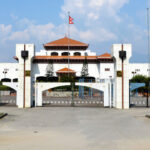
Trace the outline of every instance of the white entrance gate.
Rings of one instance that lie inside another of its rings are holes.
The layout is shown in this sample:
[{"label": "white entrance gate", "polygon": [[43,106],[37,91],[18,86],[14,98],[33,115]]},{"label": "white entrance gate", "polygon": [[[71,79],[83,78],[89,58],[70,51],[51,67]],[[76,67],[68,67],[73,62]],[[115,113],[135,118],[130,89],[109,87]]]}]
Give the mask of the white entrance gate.
[{"label": "white entrance gate", "polygon": [[[53,83],[55,82],[44,83],[44,82],[42,83],[36,83],[35,86],[35,106],[42,106],[42,93],[43,91],[57,87],[66,86],[70,85],[70,82],[59,82]],[[91,88],[101,91],[105,92],[104,93],[104,107],[107,107],[111,105],[111,96],[112,98],[111,94],[110,85],[108,82],[104,83],[94,83],[76,82],[75,85],[78,86],[82,86]]]}]

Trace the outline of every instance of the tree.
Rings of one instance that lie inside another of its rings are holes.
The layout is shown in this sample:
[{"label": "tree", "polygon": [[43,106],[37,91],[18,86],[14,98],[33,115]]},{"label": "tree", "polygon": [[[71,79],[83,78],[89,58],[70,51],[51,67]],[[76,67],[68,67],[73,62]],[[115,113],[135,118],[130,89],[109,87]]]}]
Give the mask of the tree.
[{"label": "tree", "polygon": [[143,87],[138,88],[138,91],[146,93],[149,93],[150,85],[150,77],[147,77],[143,75],[137,75],[133,77],[130,81],[130,82],[135,83],[145,83],[145,86]]},{"label": "tree", "polygon": [[61,76],[60,81],[61,82],[75,82],[75,77],[73,75],[69,75],[69,76],[65,74]]},{"label": "tree", "polygon": [[47,64],[46,73],[46,77],[48,78],[53,76],[53,63],[51,62],[49,62],[48,66]]},{"label": "tree", "polygon": [[82,77],[87,77],[88,75],[88,65],[87,58],[86,55],[84,60],[82,69],[81,74]]},{"label": "tree", "polygon": [[143,75],[135,75],[130,81],[133,83],[145,83],[147,81],[147,77]]}]

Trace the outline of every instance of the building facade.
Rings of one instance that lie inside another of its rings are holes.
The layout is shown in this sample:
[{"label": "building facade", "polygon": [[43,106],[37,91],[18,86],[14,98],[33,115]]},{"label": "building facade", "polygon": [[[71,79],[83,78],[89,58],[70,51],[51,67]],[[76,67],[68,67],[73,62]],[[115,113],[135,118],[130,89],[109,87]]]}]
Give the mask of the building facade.
[{"label": "building facade", "polygon": [[[32,65],[33,72],[32,77],[35,81],[37,77],[46,75],[48,64],[52,64],[52,69],[54,77],[55,76],[57,76],[57,71],[64,68],[68,68],[73,70],[76,72],[76,76],[80,77],[85,59],[87,60],[87,62],[88,76],[93,77],[94,77],[96,81],[102,80],[105,79],[114,78],[114,64],[113,59],[110,54],[107,53],[99,55],[95,55],[97,54],[88,49],[89,45],[75,40],[69,39],[66,37],[63,38],[49,43],[48,43],[44,45],[44,49],[39,52],[35,52],[35,55],[33,59],[33,67]],[[0,80],[5,79],[3,78],[8,78],[12,80],[18,78],[18,62],[16,63],[0,63],[0,74],[1,72]],[[148,67],[148,63],[130,63],[129,68],[129,77],[130,79],[134,76],[138,74],[148,76],[149,71],[150,71]],[[18,61],[17,57],[13,57],[17,60]]]},{"label": "building facade", "polygon": [[[124,44],[121,48],[121,44],[114,44],[112,47],[111,54],[105,53],[100,55],[96,55],[96,53],[88,49],[89,45],[85,43],[65,37],[54,41],[50,42],[43,45],[44,49],[39,52],[35,52],[34,44],[16,44],[16,56],[14,57],[17,61],[17,63],[0,63],[0,70],[1,74],[0,79],[2,81],[11,81],[11,83],[18,81],[17,88],[18,86],[17,105],[21,107],[25,106],[30,108],[33,102],[32,93],[36,93],[35,87],[36,81],[44,81],[48,80],[52,82],[59,82],[62,75],[70,76],[74,76],[75,82],[79,82],[82,77],[86,78],[86,82],[102,83],[106,81],[110,81],[110,79],[113,79],[115,83],[115,93],[117,90],[121,90],[121,80],[118,76],[116,72],[121,71],[121,61],[119,57],[119,52],[123,47],[127,53],[127,59],[123,62],[125,63],[124,72],[124,79],[128,82],[130,81],[127,81],[137,74],[140,74],[148,76],[149,71],[148,64],[139,64],[129,63],[129,60],[132,54],[131,48],[131,44]],[[116,103],[113,104],[117,108],[123,107],[121,103],[120,95],[114,93],[114,98],[116,95]],[[126,101],[124,105],[125,109],[129,107],[128,97],[128,93],[124,95]],[[41,99],[36,101],[39,107],[41,104]],[[124,90],[129,92],[129,88],[127,84]],[[107,101],[105,106],[109,106],[108,101]],[[93,83],[93,87],[98,85],[94,84]],[[20,99],[24,99],[21,102]],[[25,105],[25,99],[27,100]]]}]

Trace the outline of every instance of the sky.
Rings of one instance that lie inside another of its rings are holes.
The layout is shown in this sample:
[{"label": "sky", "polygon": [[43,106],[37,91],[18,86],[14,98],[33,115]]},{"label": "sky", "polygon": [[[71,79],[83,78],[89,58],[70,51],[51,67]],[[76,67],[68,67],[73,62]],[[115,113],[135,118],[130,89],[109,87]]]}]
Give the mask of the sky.
[{"label": "sky", "polygon": [[62,38],[68,33],[68,16],[67,12],[69,11],[72,18],[74,18],[74,24],[70,26],[70,37],[76,40],[90,44],[88,48],[100,55],[106,52],[110,53],[112,44],[121,43],[128,43],[132,44],[133,53],[132,55],[131,62],[148,62],[147,33],[147,10],[150,6],[150,0],[0,0],[0,62],[16,62],[13,58],[15,55],[15,50],[16,44],[33,43],[36,47],[36,51],[43,49],[42,45],[49,42],[57,39]]}]

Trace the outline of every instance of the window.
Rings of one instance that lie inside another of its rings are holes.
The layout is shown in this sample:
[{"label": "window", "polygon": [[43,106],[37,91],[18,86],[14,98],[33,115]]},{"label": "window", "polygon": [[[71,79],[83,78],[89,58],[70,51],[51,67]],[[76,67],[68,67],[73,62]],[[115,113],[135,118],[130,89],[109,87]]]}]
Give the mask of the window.
[{"label": "window", "polygon": [[63,51],[62,56],[67,56],[71,54],[68,52],[64,52]]},{"label": "window", "polygon": [[58,56],[58,53],[57,52],[53,52],[52,51],[51,56]]},{"label": "window", "polygon": [[81,53],[80,52],[76,52],[75,51],[74,56],[81,56]]},{"label": "window", "polygon": [[105,71],[110,71],[110,68],[105,68]]},{"label": "window", "polygon": [[135,69],[136,72],[140,71],[140,69]]}]

